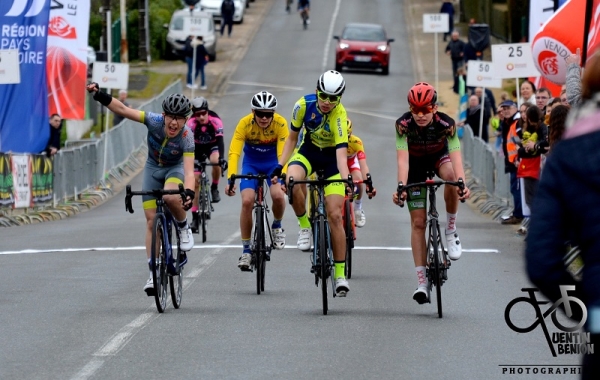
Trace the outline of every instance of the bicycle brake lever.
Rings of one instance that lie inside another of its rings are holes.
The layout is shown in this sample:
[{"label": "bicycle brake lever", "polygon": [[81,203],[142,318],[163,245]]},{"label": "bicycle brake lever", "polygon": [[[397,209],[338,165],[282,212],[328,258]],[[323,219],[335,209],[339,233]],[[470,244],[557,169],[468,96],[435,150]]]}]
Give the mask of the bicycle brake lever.
[{"label": "bicycle brake lever", "polygon": [[132,198],[131,190],[131,186],[127,184],[126,188],[126,192],[125,203],[126,211],[133,214],[134,212],[133,208],[132,207],[132,202],[131,198]]},{"label": "bicycle brake lever", "polygon": [[294,180],[292,176],[289,177],[288,186],[288,190],[289,188],[288,195],[288,200],[290,205],[293,205],[293,192]]},{"label": "bicycle brake lever", "polygon": [[402,208],[404,207],[404,199],[403,201],[401,197],[402,195],[403,190],[404,192],[404,187],[402,183],[403,182],[399,182],[397,189],[397,195],[399,203],[398,205]]}]

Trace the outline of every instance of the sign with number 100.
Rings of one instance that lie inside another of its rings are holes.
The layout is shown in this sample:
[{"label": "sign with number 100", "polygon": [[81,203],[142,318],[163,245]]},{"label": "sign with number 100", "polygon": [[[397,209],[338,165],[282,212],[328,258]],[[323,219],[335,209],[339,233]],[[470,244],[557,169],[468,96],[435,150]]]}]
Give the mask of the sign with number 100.
[{"label": "sign with number 100", "polygon": [[539,76],[540,74],[534,63],[531,47],[529,43],[517,43],[513,44],[502,44],[492,45],[492,58],[494,65],[497,78],[518,78],[535,76]]},{"label": "sign with number 100", "polygon": [[198,36],[203,34],[204,29],[203,24],[206,20],[200,17],[195,17],[183,17],[183,30],[186,35]]},{"label": "sign with number 100", "polygon": [[446,13],[439,13],[437,14],[423,14],[423,33],[449,33],[449,15]]}]

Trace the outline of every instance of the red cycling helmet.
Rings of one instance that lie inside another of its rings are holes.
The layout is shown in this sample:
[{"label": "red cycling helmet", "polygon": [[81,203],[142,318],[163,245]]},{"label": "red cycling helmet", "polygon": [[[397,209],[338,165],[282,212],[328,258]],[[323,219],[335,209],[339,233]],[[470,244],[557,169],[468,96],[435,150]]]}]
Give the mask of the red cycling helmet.
[{"label": "red cycling helmet", "polygon": [[417,107],[423,107],[431,105],[435,105],[437,101],[437,93],[432,85],[425,82],[419,82],[414,85],[408,92],[408,101],[409,105]]}]

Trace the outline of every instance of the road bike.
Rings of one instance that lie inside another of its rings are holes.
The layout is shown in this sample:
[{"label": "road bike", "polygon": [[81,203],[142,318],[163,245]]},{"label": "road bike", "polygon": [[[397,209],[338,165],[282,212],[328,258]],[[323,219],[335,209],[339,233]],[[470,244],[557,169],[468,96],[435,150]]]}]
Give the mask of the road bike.
[{"label": "road bike", "polygon": [[[429,290],[430,295],[434,285],[436,288],[436,294],[438,314],[439,318],[443,317],[441,287],[448,278],[448,270],[451,265],[447,250],[444,246],[439,224],[439,215],[436,208],[436,197],[435,193],[438,188],[443,185],[457,186],[463,192],[465,185],[463,179],[459,177],[458,181],[433,180],[433,172],[427,172],[427,181],[417,183],[409,184],[405,186],[400,182],[397,188],[398,199],[402,199],[401,196],[404,191],[408,192],[412,189],[417,189],[426,188],[429,200],[429,205],[427,223],[428,234],[427,243],[427,274]],[[404,203],[402,201],[399,206],[403,207]]]},{"label": "road bike", "polygon": [[[352,250],[354,247],[354,242],[356,239],[356,227],[354,213],[353,200],[358,195],[356,191],[354,195],[345,195],[344,206],[342,212],[343,224],[346,235],[346,254],[345,273],[347,279],[351,279],[352,271]],[[365,184],[367,187],[367,193],[373,193],[372,180],[370,174],[366,173],[367,180],[355,180],[352,182],[356,185]],[[368,195],[369,199],[371,199],[372,195]]]},{"label": "road bike", "polygon": [[[264,184],[266,180],[270,182],[270,176],[263,174],[234,175],[230,176],[229,185],[229,191],[231,192],[236,179],[258,180],[258,186],[255,195],[255,199],[253,208],[254,214],[253,239],[251,247],[251,262],[249,271],[256,271],[256,275],[257,295],[264,291],[266,266],[266,262],[270,261],[270,257],[273,246],[273,239],[268,217],[269,209],[267,202],[265,200],[265,195]],[[267,232],[268,234],[268,240],[269,244],[267,244]]]},{"label": "road bike", "polygon": [[134,213],[132,205],[132,196],[152,195],[156,200],[156,214],[153,220],[151,247],[151,255],[150,268],[153,278],[155,302],[159,313],[165,312],[167,301],[167,286],[170,282],[170,292],[174,308],[178,309],[181,304],[183,279],[182,274],[183,268],[179,264],[184,261],[185,252],[180,249],[180,229],[175,226],[175,240],[173,240],[173,228],[176,224],[174,219],[163,199],[163,195],[180,195],[183,203],[187,199],[183,185],[179,183],[179,190],[156,189],[148,191],[132,191],[130,185],[126,186],[125,204],[127,212]]},{"label": "road bike", "polygon": [[211,186],[206,171],[206,167],[217,166],[221,166],[221,175],[223,178],[224,172],[228,169],[225,161],[221,164],[216,164],[207,162],[206,159],[201,161],[197,160],[194,161],[194,165],[195,171],[200,171],[199,182],[198,209],[198,216],[193,218],[191,225],[192,233],[199,233],[201,226],[202,232],[202,243],[206,242],[207,238],[207,221],[211,219],[211,215],[215,211],[212,203]]},{"label": "road bike", "polygon": [[352,184],[352,179],[350,175],[348,179],[325,179],[323,170],[317,170],[317,179],[300,180],[296,181],[290,176],[288,183],[288,193],[289,203],[293,205],[293,186],[301,184],[306,184],[310,185],[311,209],[309,218],[312,224],[313,238],[313,247],[311,259],[312,264],[311,271],[315,276],[315,285],[318,287],[321,283],[323,315],[327,315],[328,307],[327,282],[331,282],[333,297],[336,297],[335,285],[333,277],[334,265],[331,237],[325,206],[325,187],[330,184],[339,183],[343,183],[351,188]]}]

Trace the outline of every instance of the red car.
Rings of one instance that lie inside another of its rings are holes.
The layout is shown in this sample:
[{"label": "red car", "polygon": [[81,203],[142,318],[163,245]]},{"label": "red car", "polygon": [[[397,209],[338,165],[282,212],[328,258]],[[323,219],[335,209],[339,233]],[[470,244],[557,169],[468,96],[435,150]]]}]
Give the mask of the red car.
[{"label": "red car", "polygon": [[357,23],[348,23],[344,28],[341,36],[333,36],[338,42],[336,49],[336,70],[341,72],[343,67],[353,68],[380,69],[383,75],[389,75],[390,44],[395,39],[388,39],[385,30],[382,25],[377,24]]}]

